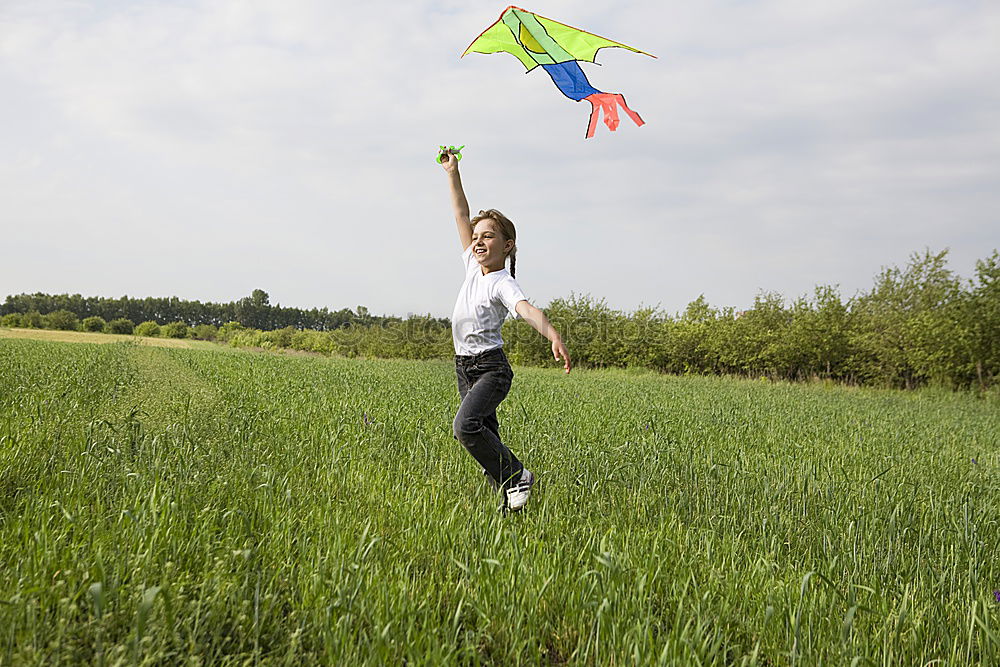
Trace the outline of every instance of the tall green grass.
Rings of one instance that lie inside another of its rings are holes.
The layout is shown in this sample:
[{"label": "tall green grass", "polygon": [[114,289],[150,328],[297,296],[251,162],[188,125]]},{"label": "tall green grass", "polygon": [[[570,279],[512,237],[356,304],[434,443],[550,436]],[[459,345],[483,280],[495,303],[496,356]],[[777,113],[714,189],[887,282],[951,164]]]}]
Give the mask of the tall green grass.
[{"label": "tall green grass", "polygon": [[0,340],[0,664],[231,664],[258,663],[561,664],[996,664],[1000,659],[998,541],[1000,408],[995,400],[941,392],[905,393],[615,371],[573,372],[520,368],[499,416],[506,441],[540,478],[528,509],[503,518],[474,461],[450,435],[457,399],[453,370],[446,362],[367,361],[288,357],[237,351],[167,350],[125,345],[90,346]]}]

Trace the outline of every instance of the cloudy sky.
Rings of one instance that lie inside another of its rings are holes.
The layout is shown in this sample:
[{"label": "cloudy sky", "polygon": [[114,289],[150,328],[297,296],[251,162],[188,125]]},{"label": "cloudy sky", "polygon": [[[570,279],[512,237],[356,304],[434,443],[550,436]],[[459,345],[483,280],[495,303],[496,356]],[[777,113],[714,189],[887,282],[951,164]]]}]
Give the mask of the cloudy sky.
[{"label": "cloudy sky", "polygon": [[584,69],[597,88],[623,94],[648,123],[639,129],[626,119],[613,135],[602,124],[593,139],[584,139],[589,106],[563,98],[541,70],[527,74],[506,54],[459,56],[468,43],[499,16],[504,4],[474,0],[332,2],[239,0],[0,0],[0,295],[27,292],[176,297],[228,302],[261,287],[284,306],[368,307],[373,313],[449,315],[462,275],[444,175],[434,159],[437,144],[465,144],[463,174],[472,209],[497,207],[519,225],[518,281],[538,306],[571,294],[591,294],[622,310],[650,304],[674,313],[702,293],[712,305],[746,307],[761,289],[793,298],[830,283],[847,296],[868,288],[881,266],[904,265],[912,252],[950,248],[951,268],[966,277],[1000,242],[1000,3],[955,0],[732,0],[540,1],[526,8],[658,55],[658,59],[610,48]]}]

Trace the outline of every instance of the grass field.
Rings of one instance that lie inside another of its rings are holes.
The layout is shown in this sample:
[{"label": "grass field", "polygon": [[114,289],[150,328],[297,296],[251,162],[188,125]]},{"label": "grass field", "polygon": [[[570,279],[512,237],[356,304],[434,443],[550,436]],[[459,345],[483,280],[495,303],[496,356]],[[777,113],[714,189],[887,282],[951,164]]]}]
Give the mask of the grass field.
[{"label": "grass field", "polygon": [[994,398],[930,391],[908,393],[628,372],[517,368],[513,391],[501,409],[501,431],[540,480],[525,512],[502,518],[474,462],[450,436],[457,395],[452,367],[444,362],[366,361],[282,356],[216,348],[170,349],[127,343],[95,345],[3,338],[0,342],[0,664],[635,664],[800,665],[998,664],[1000,660],[1000,569],[998,558],[1000,403]]}]

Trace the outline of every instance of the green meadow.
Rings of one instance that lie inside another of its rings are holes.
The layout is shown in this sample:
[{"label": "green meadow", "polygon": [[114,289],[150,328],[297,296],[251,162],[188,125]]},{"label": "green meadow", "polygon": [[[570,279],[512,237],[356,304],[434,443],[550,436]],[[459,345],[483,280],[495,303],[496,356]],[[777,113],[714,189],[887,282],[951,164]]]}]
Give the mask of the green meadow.
[{"label": "green meadow", "polygon": [[932,390],[905,392],[610,370],[574,370],[515,367],[515,384],[499,415],[504,438],[540,479],[524,513],[503,517],[475,462],[450,435],[458,396],[450,363],[304,357],[226,349],[171,349],[124,342],[99,345],[5,338],[0,341],[0,664],[410,664],[987,665],[1000,663],[1000,475],[1000,397]]}]

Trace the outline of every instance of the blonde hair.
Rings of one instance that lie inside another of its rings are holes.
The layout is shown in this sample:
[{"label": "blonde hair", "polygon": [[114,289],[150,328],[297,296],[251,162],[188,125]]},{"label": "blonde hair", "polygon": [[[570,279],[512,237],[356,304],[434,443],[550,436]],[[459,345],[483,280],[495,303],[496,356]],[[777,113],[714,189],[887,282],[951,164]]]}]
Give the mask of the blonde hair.
[{"label": "blonde hair", "polygon": [[514,225],[509,219],[496,209],[486,209],[481,211],[469,221],[473,229],[477,223],[485,219],[489,219],[494,222],[500,234],[507,240],[514,241],[514,245],[507,255],[510,260],[510,275],[515,278],[516,254],[517,250],[516,241],[516,230]]}]

